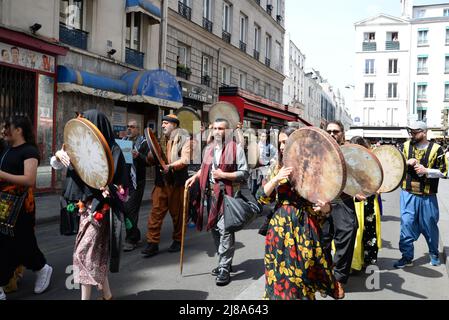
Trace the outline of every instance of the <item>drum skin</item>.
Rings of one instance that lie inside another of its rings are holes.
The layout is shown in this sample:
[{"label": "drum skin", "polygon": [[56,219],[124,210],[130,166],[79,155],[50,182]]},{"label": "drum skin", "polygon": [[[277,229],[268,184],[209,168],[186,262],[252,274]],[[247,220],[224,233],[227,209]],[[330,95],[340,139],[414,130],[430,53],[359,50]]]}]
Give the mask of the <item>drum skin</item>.
[{"label": "drum skin", "polygon": [[232,104],[224,101],[220,101],[213,104],[209,112],[209,122],[211,123],[215,122],[215,120],[220,118],[225,119],[229,122],[231,129],[236,129],[237,125],[240,121],[240,116],[238,112],[236,107]]},{"label": "drum skin", "polygon": [[[179,127],[184,129],[188,131],[188,133],[192,135],[196,134],[200,132],[201,120],[198,114],[193,110],[187,107],[181,107],[176,113],[177,116],[180,123]],[[195,122],[198,122],[198,124],[194,126]]]},{"label": "drum skin", "polygon": [[384,179],[382,184],[379,190],[380,193],[386,193],[391,192],[397,189],[401,184],[405,177],[406,173],[406,161],[402,153],[398,149],[393,146],[384,145],[386,146],[380,146],[373,150],[373,153],[376,155],[380,162],[383,170],[384,175]]},{"label": "drum skin", "polygon": [[257,142],[253,141],[248,144],[247,154],[248,164],[249,168],[254,169],[258,167],[259,166],[260,150],[259,146]]},{"label": "drum skin", "polygon": [[100,189],[105,187],[112,182],[114,171],[114,165],[112,153],[107,142],[102,134],[96,126],[85,118],[77,118],[69,121],[64,128],[64,140],[65,150],[69,156],[72,165],[81,179],[89,186],[95,189]]},{"label": "drum skin", "polygon": [[317,203],[319,199],[324,202],[329,202],[338,197],[343,190],[346,183],[346,168],[343,155],[337,142],[328,133],[321,129],[314,127],[307,127],[299,129],[292,133],[287,141],[284,153],[284,166],[294,168],[289,179],[300,196],[313,203]]},{"label": "drum skin", "polygon": [[371,151],[362,146],[354,144],[347,144],[340,147],[344,156],[347,168],[347,178],[346,185],[343,192],[353,197],[358,194],[362,194],[365,196],[369,196],[375,194],[379,189],[383,181],[383,173],[381,163]]},{"label": "drum skin", "polygon": [[150,150],[150,154],[152,155],[154,159],[158,159],[157,160],[160,165],[166,165],[168,162],[156,137],[150,128],[146,128],[144,131],[146,140]]}]

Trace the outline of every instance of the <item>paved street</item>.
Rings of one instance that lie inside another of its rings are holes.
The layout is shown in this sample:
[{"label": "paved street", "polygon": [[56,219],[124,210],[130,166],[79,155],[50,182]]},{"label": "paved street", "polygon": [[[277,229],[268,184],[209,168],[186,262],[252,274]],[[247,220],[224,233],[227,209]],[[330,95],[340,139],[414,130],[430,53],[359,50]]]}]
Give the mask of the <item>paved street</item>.
[{"label": "paved street", "polygon": [[[195,300],[214,299],[220,300],[243,299],[261,299],[264,290],[263,262],[264,238],[256,233],[263,218],[256,219],[250,227],[237,234],[237,247],[234,263],[233,281],[227,287],[217,287],[214,282],[214,277],[209,274],[210,270],[217,265],[211,235],[205,232],[198,233],[195,229],[187,229],[184,275],[179,275],[179,254],[167,253],[167,249],[171,242],[171,222],[168,215],[164,224],[160,254],[152,258],[142,259],[140,249],[123,255],[121,272],[111,276],[111,283],[114,296],[118,299],[191,299]],[[401,256],[398,249],[399,229],[399,191],[383,195],[384,214],[382,220],[382,228],[383,248],[380,252],[378,263],[379,271],[374,275],[361,272],[352,275],[346,288],[347,300],[371,299],[369,300],[449,299],[449,279],[445,264],[438,267],[431,267],[428,262],[427,246],[423,237],[416,244],[414,266],[401,270],[393,269],[393,263]],[[44,294],[37,296],[32,294],[34,275],[27,270],[19,292],[8,295],[8,299],[79,299],[81,291],[67,289],[66,282],[71,286],[69,275],[65,272],[71,261],[74,237],[63,237],[58,234],[58,223],[52,222],[41,224],[37,227],[38,240],[49,262],[54,268],[54,276],[50,289]],[[449,200],[444,197],[449,191],[449,181],[443,180],[440,187],[440,229],[448,248]],[[149,204],[142,207],[140,226],[141,230],[145,230],[146,218],[150,209]]]}]

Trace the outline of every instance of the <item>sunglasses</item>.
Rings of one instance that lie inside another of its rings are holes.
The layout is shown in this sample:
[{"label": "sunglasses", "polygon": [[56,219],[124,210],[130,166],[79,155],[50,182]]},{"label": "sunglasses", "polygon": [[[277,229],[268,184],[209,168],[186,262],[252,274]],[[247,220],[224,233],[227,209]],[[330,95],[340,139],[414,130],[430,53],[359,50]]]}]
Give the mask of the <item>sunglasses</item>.
[{"label": "sunglasses", "polygon": [[127,128],[130,128],[134,129],[137,127],[133,125],[128,125]]},{"label": "sunglasses", "polygon": [[338,134],[342,131],[338,130],[327,130],[327,133],[330,134]]},{"label": "sunglasses", "polygon": [[423,132],[423,130],[410,130],[408,131],[410,135],[415,135],[419,133]]}]

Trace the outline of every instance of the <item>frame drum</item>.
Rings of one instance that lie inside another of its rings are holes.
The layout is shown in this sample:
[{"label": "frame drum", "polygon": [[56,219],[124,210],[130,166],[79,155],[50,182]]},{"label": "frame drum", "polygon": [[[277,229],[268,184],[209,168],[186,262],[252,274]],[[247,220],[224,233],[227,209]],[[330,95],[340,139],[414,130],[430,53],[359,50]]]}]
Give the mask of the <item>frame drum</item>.
[{"label": "frame drum", "polygon": [[95,189],[100,189],[106,186],[112,182],[114,171],[114,163],[111,151],[108,144],[103,135],[93,123],[83,118],[77,118],[69,121],[64,128],[64,141],[65,149],[70,158],[71,163],[77,173],[84,183]]},{"label": "frame drum", "polygon": [[157,159],[157,162],[161,165],[166,165],[168,161],[167,161],[165,156],[159,143],[156,137],[150,128],[145,128],[144,133],[145,133],[145,137],[150,150],[150,154],[152,155],[154,159]]},{"label": "frame drum", "polygon": [[240,116],[238,112],[236,107],[232,104],[224,101],[220,101],[213,104],[209,112],[209,122],[211,123],[215,122],[215,120],[220,118],[228,120],[231,129],[236,129],[237,125],[240,121]]},{"label": "frame drum", "polygon": [[284,166],[293,168],[290,178],[291,183],[300,196],[313,203],[317,203],[319,199],[324,202],[329,202],[338,197],[343,190],[346,183],[346,168],[343,155],[339,146],[335,140],[328,133],[321,129],[314,127],[305,127],[299,129],[292,133],[287,141],[284,152]]},{"label": "frame drum", "polygon": [[368,196],[375,194],[379,189],[382,184],[383,178],[383,173],[381,163],[371,151],[362,146],[354,144],[348,144],[340,146],[344,156],[347,168],[347,181],[343,192],[353,197],[357,194],[361,194]]},{"label": "frame drum", "polygon": [[181,107],[176,113],[177,116],[180,123],[179,127],[183,129],[187,130],[190,135],[194,135],[200,132],[201,122],[200,116],[192,109],[187,107]]},{"label": "frame drum", "polygon": [[384,145],[374,149],[373,152],[377,157],[381,163],[384,174],[384,179],[382,184],[379,190],[380,193],[386,193],[391,192],[397,189],[401,184],[406,174],[406,161],[402,153],[398,149],[393,146]]}]

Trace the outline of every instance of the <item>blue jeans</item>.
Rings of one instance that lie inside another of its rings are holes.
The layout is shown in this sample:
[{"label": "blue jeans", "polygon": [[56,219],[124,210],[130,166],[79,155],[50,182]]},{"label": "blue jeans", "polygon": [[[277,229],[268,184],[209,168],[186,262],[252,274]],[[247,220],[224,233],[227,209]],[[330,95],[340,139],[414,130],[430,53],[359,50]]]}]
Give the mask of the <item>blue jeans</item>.
[{"label": "blue jeans", "polygon": [[438,226],[439,216],[439,209],[436,195],[420,196],[412,194],[406,191],[402,190],[400,196],[401,224],[399,247],[403,257],[409,260],[412,260],[414,256],[414,243],[422,233],[423,234],[428,244],[430,254],[434,255],[438,255],[439,234]]}]

